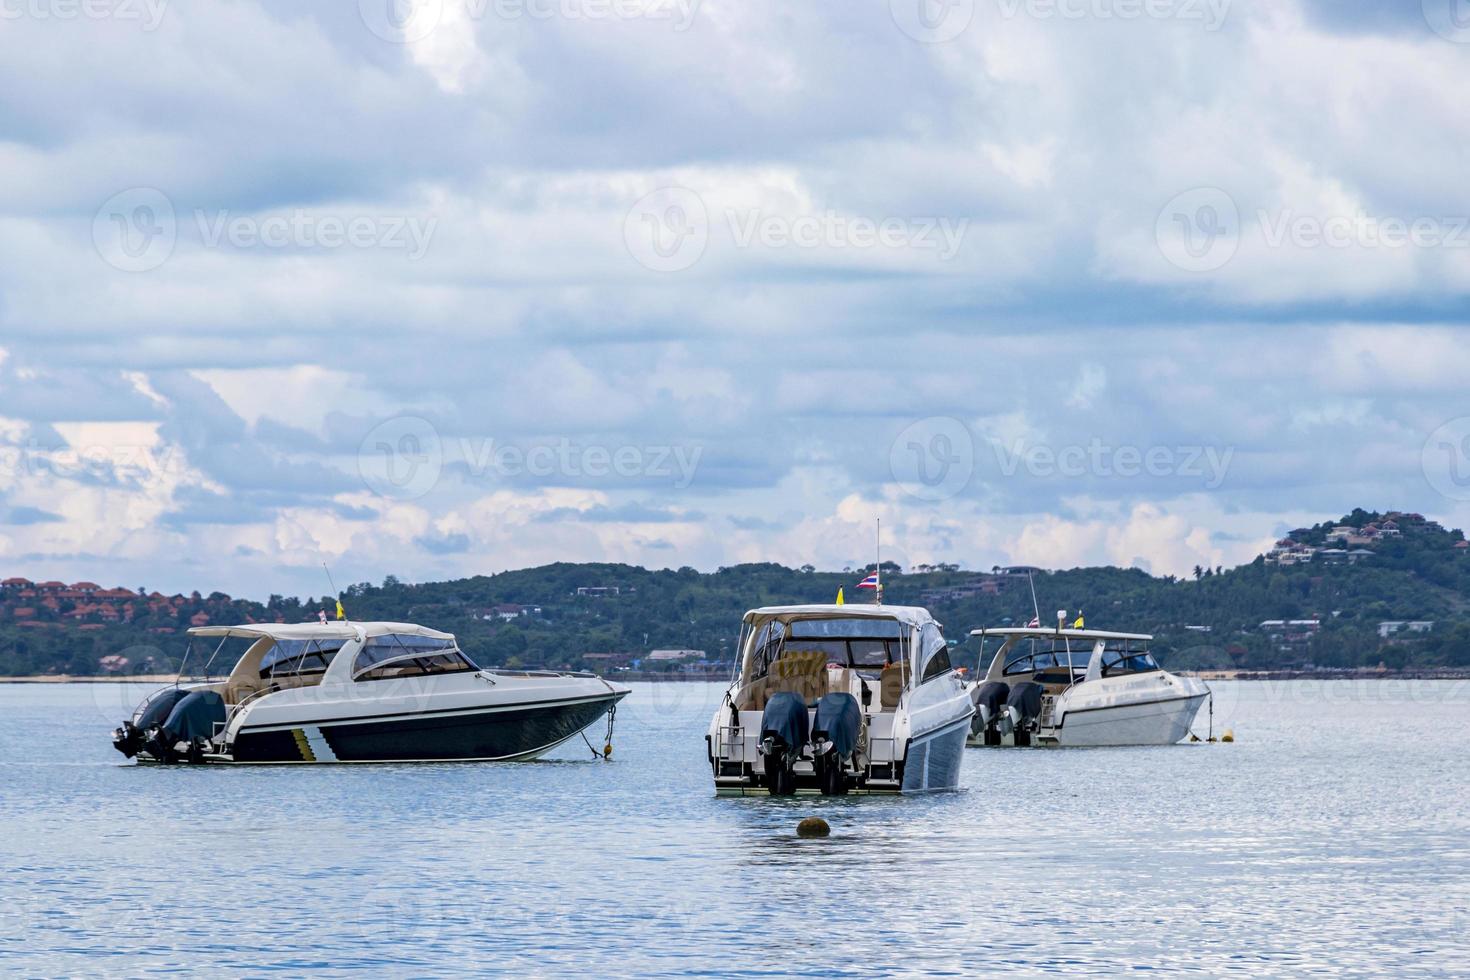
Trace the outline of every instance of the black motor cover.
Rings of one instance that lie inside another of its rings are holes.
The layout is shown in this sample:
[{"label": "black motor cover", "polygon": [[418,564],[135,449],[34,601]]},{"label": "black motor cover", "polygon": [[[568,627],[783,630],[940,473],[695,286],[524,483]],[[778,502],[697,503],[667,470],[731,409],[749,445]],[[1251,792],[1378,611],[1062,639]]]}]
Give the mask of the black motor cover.
[{"label": "black motor cover", "polygon": [[1031,681],[1027,681],[1015,685],[1011,690],[1006,700],[1007,707],[1017,707],[1023,722],[1038,718],[1041,713],[1042,696],[1044,691],[1043,685]]},{"label": "black motor cover", "polygon": [[145,732],[154,727],[165,723],[179,701],[193,692],[186,688],[173,687],[162,691],[146,704],[144,711],[134,724],[140,730]]},{"label": "black motor cover", "polygon": [[176,704],[163,725],[163,733],[169,744],[179,741],[191,741],[197,738],[208,739],[213,736],[215,723],[225,723],[227,715],[224,699],[214,691],[198,690],[190,692]]},{"label": "black motor cover", "polygon": [[772,695],[764,708],[761,724],[761,739],[772,736],[791,750],[798,750],[809,741],[810,720],[805,702],[792,692],[779,692]]},{"label": "black motor cover", "polygon": [[987,681],[980,684],[971,691],[971,701],[978,708],[982,706],[988,708],[989,714],[992,719],[999,715],[1001,706],[1006,703],[1011,689],[1007,683],[999,681]]},{"label": "black motor cover", "polygon": [[857,699],[849,693],[835,692],[824,695],[818,703],[813,728],[814,733],[824,734],[832,743],[837,754],[844,759],[856,752],[861,724],[861,711]]}]

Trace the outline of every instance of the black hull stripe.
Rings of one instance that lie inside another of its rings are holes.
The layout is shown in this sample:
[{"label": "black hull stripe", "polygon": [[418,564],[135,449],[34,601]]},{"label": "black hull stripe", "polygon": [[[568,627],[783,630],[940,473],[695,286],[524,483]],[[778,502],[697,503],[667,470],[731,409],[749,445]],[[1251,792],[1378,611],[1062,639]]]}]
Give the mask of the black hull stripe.
[{"label": "black hull stripe", "polygon": [[586,703],[602,703],[621,700],[627,692],[553,700],[547,700],[479,707],[468,707],[382,714],[318,719],[305,719],[266,725],[242,726],[238,734],[256,734],[275,731],[288,731],[306,726],[325,729],[346,726],[378,723],[427,717],[467,716],[532,710]]}]

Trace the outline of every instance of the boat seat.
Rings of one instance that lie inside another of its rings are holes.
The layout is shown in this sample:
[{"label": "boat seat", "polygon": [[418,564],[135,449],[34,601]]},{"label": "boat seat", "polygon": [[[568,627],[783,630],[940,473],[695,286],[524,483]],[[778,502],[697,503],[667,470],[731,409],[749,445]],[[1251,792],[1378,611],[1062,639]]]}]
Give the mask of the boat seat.
[{"label": "boat seat", "polygon": [[908,664],[904,663],[887,665],[883,668],[880,679],[880,702],[882,710],[890,710],[896,708],[901,698],[908,679]]},{"label": "boat seat", "polygon": [[788,650],[772,667],[774,686],[769,687],[766,693],[767,699],[777,692],[791,692],[809,703],[820,698],[826,691],[825,675],[826,665],[826,653],[820,650]]}]

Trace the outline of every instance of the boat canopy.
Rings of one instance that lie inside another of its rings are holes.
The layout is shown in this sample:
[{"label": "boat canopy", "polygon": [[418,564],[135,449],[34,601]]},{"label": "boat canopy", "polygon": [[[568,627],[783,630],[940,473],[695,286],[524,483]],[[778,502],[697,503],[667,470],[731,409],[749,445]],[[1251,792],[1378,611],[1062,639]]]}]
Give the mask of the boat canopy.
[{"label": "boat canopy", "polygon": [[925,608],[919,607],[870,604],[814,604],[762,607],[748,611],[743,618],[737,678],[758,676],[767,666],[760,653],[779,635],[780,643],[864,638],[884,640],[876,667],[891,659],[909,661],[911,677],[921,677],[926,664],[947,650],[940,626]]},{"label": "boat canopy", "polygon": [[802,605],[762,607],[747,612],[743,618],[745,625],[759,627],[770,621],[789,623],[806,620],[823,619],[886,620],[893,621],[909,627],[918,628],[934,621],[928,610],[920,607],[868,604],[839,605],[831,604]]},{"label": "boat canopy", "polygon": [[1016,638],[1059,639],[1091,641],[1102,640],[1123,640],[1152,641],[1152,635],[1069,628],[1060,629],[1044,627],[1006,627],[1002,628],[981,628],[972,630],[970,636]]},{"label": "boat canopy", "polygon": [[294,640],[332,639],[351,640],[392,634],[421,636],[444,640],[454,640],[454,635],[415,624],[388,622],[333,621],[326,623],[261,623],[198,627],[188,630],[189,636],[210,637],[237,637],[253,639]]}]

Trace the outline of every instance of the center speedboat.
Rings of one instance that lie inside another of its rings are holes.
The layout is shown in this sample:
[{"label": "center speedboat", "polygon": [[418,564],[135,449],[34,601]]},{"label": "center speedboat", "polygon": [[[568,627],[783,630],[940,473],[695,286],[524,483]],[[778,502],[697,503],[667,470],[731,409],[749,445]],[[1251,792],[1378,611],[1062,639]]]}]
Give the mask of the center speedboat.
[{"label": "center speedboat", "polygon": [[[149,696],[114,734],[114,746],[126,756],[146,762],[293,763],[533,759],[551,750],[606,715],[609,719],[629,689],[590,674],[529,670],[481,670],[460,650],[453,635],[413,624],[341,621],[328,623],[254,624],[190,629],[191,642],[219,640],[202,679],[173,685]],[[231,640],[243,641],[244,650],[227,675],[211,679],[208,668]]]},{"label": "center speedboat", "polygon": [[962,755],[973,707],[962,681],[951,665],[941,627],[924,608],[888,605],[805,605],[758,608],[745,613],[738,648],[738,671],[710,723],[706,748],[717,792],[724,795],[816,793],[902,793],[957,789]]},{"label": "center speedboat", "polygon": [[1015,745],[1078,746],[1170,745],[1185,738],[1201,705],[1212,695],[1208,686],[1198,679],[1181,677],[1163,670],[1147,649],[1152,636],[1081,629],[1023,627],[973,630],[983,653],[987,638],[1001,641],[985,676],[968,688],[976,710],[967,744],[974,746]]}]

